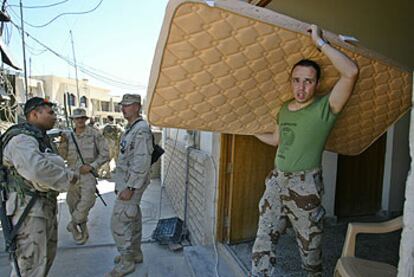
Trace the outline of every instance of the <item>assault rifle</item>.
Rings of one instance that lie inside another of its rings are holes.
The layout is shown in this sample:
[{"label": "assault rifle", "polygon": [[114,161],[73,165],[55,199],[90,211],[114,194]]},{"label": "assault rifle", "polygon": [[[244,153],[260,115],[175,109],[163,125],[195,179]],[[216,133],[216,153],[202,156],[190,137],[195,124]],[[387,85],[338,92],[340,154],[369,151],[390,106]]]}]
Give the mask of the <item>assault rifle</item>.
[{"label": "assault rifle", "polygon": [[16,250],[16,237],[18,228],[22,222],[25,216],[25,211],[19,220],[18,224],[14,227],[11,218],[7,214],[6,210],[7,194],[6,188],[7,184],[7,174],[6,170],[3,165],[3,158],[2,147],[0,143],[1,154],[0,159],[0,219],[2,227],[5,243],[5,250],[9,253],[10,257],[13,261],[15,270],[18,277],[21,277],[20,269],[18,263],[17,257],[15,252]]},{"label": "assault rifle", "polygon": [[15,230],[10,217],[6,214],[6,205],[7,197],[6,190],[2,185],[0,189],[1,196],[0,213],[0,219],[2,227],[5,243],[5,251],[9,252],[10,257],[13,261],[15,270],[17,274],[17,276],[21,277],[20,269],[18,263],[16,253],[15,254],[16,248],[16,243],[15,239],[16,237]]}]

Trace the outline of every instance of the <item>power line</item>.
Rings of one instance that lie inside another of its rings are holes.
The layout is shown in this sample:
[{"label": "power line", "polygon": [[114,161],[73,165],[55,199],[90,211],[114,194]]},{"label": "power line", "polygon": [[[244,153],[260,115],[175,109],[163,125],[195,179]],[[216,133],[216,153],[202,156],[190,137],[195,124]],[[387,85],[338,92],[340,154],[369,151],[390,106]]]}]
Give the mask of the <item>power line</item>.
[{"label": "power line", "polygon": [[94,72],[88,70],[82,67],[79,67],[79,70],[87,75],[92,77],[105,83],[110,85],[125,89],[145,89],[146,87],[142,85],[137,84],[127,83],[121,82],[98,74]]},{"label": "power line", "polygon": [[[147,87],[142,85],[138,84],[131,83],[120,78],[116,76],[94,68],[86,65],[81,64],[77,66],[81,72],[102,82],[117,87],[125,89],[144,89]],[[69,58],[65,57],[57,52],[31,35],[25,31],[26,36],[34,41],[56,56],[61,59],[67,63],[71,66],[75,66],[74,62]],[[22,30],[17,24],[12,21],[10,22],[20,31]]]},{"label": "power line", "polygon": [[[38,56],[48,51],[47,49],[43,47],[43,49],[37,49],[36,47],[29,45],[26,41],[25,45],[27,49],[32,55],[33,56]],[[5,30],[6,38],[5,43],[8,45],[11,39],[11,33],[13,29],[14,28],[9,28],[9,27],[7,24]],[[18,28],[18,32],[21,33],[21,30],[19,29]]]},{"label": "power line", "polygon": [[[25,21],[23,22],[26,24],[34,28],[42,28],[47,26],[53,22],[57,19],[63,16],[68,15],[78,15],[87,14],[92,12],[96,10],[102,4],[103,0],[99,0],[101,1],[93,8],[89,10],[81,12],[73,12],[63,13],[59,14],[44,24],[38,25],[31,24]],[[13,11],[13,9],[10,9],[13,13],[17,16]]]},{"label": "power line", "polygon": [[92,72],[98,76],[100,76],[107,79],[117,83],[129,86],[138,87],[142,89],[146,88],[145,86],[138,84],[133,84],[127,80],[123,79],[119,77],[95,68],[81,63],[80,65],[85,71]]},{"label": "power line", "polygon": [[[58,2],[47,5],[39,6],[23,6],[24,9],[34,9],[47,8],[59,5],[69,1],[70,0],[64,0],[59,2]],[[17,5],[9,5],[6,7],[20,7]]]},{"label": "power line", "polygon": [[26,43],[26,46],[27,48],[31,54],[31,56],[37,56],[41,55],[47,51],[49,50],[45,49],[36,49],[35,47],[31,46],[30,45]]}]

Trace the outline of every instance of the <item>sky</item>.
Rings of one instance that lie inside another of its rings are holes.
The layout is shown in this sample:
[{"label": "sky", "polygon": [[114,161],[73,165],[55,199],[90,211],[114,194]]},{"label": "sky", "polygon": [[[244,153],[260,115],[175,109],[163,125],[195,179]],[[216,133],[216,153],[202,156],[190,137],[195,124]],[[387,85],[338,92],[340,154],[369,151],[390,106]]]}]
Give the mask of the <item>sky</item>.
[{"label": "sky", "polygon": [[[75,78],[75,68],[52,53],[33,39],[34,38],[73,63],[73,56],[70,32],[72,30],[76,60],[79,65],[78,74],[79,79],[87,78],[90,83],[111,89],[113,95],[121,95],[125,93],[137,93],[145,95],[153,57],[166,6],[168,0],[119,0],[22,0],[24,8],[23,13],[25,32],[29,34],[25,39],[27,45],[26,50],[27,70],[29,76],[42,75],[54,75]],[[8,46],[17,63],[23,68],[22,42],[19,30],[10,23],[7,23],[7,31],[3,33],[3,40]],[[6,10],[15,24],[21,26],[19,0],[8,0]],[[102,82],[82,72],[80,67],[111,78],[128,85],[117,84],[114,88],[111,81]],[[88,11],[96,7],[96,10],[86,14],[60,15],[66,13],[76,13]],[[58,15],[58,19],[46,24]],[[48,25],[42,27],[36,27],[44,24]]]}]

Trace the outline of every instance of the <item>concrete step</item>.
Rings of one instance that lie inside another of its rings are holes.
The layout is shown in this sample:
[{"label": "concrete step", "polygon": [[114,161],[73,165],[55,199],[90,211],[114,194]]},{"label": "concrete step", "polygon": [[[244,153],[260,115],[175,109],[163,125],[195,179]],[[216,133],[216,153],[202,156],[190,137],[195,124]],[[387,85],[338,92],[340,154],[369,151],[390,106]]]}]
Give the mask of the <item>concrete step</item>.
[{"label": "concrete step", "polygon": [[172,277],[192,277],[191,272],[187,263],[184,257],[180,259],[173,257],[163,257],[159,259],[148,265],[148,277],[167,277],[165,276]]},{"label": "concrete step", "polygon": [[239,263],[232,254],[228,251],[224,245],[218,243],[216,248],[208,246],[190,246],[184,248],[184,255],[189,265],[190,269],[193,274],[193,277],[236,277],[247,276],[247,272],[246,272],[240,267]]}]

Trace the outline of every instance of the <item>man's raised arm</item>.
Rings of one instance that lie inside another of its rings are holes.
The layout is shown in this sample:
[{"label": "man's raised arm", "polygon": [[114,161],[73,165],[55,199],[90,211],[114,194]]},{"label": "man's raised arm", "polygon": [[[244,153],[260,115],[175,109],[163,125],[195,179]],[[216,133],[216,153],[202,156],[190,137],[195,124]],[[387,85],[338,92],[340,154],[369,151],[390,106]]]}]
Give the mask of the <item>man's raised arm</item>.
[{"label": "man's raised arm", "polygon": [[330,106],[333,113],[339,113],[343,108],[350,97],[354,86],[357,80],[358,76],[358,68],[356,64],[348,57],[343,53],[333,47],[323,39],[321,29],[315,25],[311,25],[309,30],[311,34],[312,39],[316,46],[329,58],[333,65],[340,73],[340,78],[335,85],[332,90],[329,99]]}]

